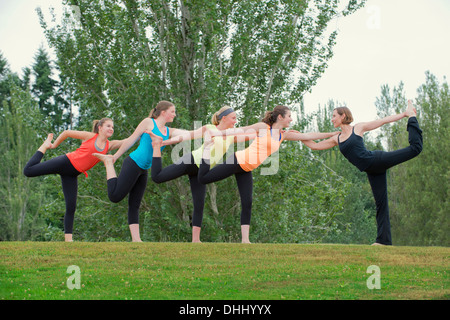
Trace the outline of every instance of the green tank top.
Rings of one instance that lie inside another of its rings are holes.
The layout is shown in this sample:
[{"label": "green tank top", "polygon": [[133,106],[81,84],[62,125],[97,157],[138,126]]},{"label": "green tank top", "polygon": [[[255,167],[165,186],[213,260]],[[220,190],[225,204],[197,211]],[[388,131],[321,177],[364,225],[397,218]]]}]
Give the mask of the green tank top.
[{"label": "green tank top", "polygon": [[[227,136],[224,140],[224,136],[213,137],[214,143],[212,149],[211,147],[210,166],[211,168],[222,161],[223,157],[226,153],[230,145],[234,143],[234,136]],[[193,151],[192,150],[192,154],[194,161],[197,166],[200,166],[201,160],[203,154],[204,144],[201,147]],[[216,125],[210,124],[205,126],[211,130],[217,130]]]}]

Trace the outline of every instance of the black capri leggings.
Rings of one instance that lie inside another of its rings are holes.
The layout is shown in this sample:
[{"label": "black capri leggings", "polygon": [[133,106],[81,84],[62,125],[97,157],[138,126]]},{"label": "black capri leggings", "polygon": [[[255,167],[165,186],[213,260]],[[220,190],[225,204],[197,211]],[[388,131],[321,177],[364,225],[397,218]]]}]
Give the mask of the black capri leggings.
[{"label": "black capri leggings", "polygon": [[80,172],[75,169],[66,155],[62,155],[41,163],[44,154],[38,150],[31,158],[26,165],[24,169],[24,175],[28,177],[34,177],[51,174],[60,174],[62,185],[66,208],[64,219],[64,229],[66,234],[73,234],[73,229],[74,215],[76,210],[77,194],[78,187],[77,178]]},{"label": "black capri leggings", "polygon": [[195,163],[192,154],[190,153],[180,158],[177,162],[162,169],[162,162],[161,157],[153,157],[151,174],[152,180],[156,183],[160,183],[169,181],[175,179],[184,175],[188,175],[189,179],[193,203],[193,209],[192,226],[201,227],[203,218],[203,214],[206,191],[206,185],[202,184],[198,181],[197,175],[199,170],[197,165]]},{"label": "black capri leggings", "polygon": [[198,176],[199,181],[203,184],[206,184],[222,180],[234,174],[236,179],[241,200],[241,225],[249,225],[251,220],[252,198],[253,185],[252,172],[244,171],[238,163],[234,153],[223,163],[217,165],[210,169],[210,165],[203,158],[200,166]]},{"label": "black capri leggings", "polygon": [[396,165],[416,157],[422,151],[423,145],[422,131],[415,116],[408,119],[407,129],[409,136],[409,146],[405,148],[389,152],[379,151],[375,151],[375,157],[374,161],[369,168],[365,170],[369,180],[376,205],[377,237],[376,242],[387,245],[391,245],[392,244],[390,223],[388,201],[388,197],[386,171],[390,168]]},{"label": "black capri leggings", "polygon": [[128,155],[124,160],[122,166],[119,176],[108,180],[107,181],[108,196],[111,201],[115,203],[120,202],[127,194],[129,195],[128,202],[128,224],[139,224],[139,208],[146,188],[148,176],[148,171],[139,167]]}]

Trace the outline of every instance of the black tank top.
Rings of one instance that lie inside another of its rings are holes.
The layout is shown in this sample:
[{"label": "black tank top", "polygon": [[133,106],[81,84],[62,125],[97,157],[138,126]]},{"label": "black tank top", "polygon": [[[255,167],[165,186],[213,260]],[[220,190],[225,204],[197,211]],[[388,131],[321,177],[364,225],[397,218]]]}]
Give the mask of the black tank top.
[{"label": "black tank top", "polygon": [[341,152],[348,161],[357,167],[361,171],[365,171],[372,163],[374,159],[374,152],[370,151],[365,148],[364,142],[362,137],[354,133],[354,128],[353,126],[352,133],[349,138],[341,143],[339,139],[340,133],[338,137],[339,148]]}]

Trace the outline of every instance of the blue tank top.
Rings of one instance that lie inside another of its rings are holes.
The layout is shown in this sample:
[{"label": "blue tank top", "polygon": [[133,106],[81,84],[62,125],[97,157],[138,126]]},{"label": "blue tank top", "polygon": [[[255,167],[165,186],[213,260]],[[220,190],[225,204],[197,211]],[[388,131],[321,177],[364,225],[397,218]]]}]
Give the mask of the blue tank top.
[{"label": "blue tank top", "polygon": [[354,126],[352,132],[352,133],[348,139],[341,143],[339,139],[340,133],[338,137],[339,148],[344,157],[361,171],[365,171],[372,163],[375,157],[374,151],[370,151],[365,148],[364,142],[362,137],[355,134],[354,131]]},{"label": "blue tank top", "polygon": [[[144,132],[141,136],[138,148],[129,155],[134,162],[142,169],[146,170],[150,168],[152,164],[153,152],[152,141],[150,136],[148,132]],[[154,119],[152,118],[154,126],[152,133],[163,138],[163,140],[167,140],[169,137],[169,129],[170,128],[166,127],[166,135],[163,135],[159,129]],[[165,147],[165,146],[161,147],[161,152]]]}]

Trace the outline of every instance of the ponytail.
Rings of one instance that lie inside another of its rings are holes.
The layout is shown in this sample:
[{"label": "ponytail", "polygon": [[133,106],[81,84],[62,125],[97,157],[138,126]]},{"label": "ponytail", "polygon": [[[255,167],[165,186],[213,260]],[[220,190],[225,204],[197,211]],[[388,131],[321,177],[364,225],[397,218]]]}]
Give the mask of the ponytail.
[{"label": "ponytail", "polygon": [[271,126],[277,121],[278,115],[280,115],[283,117],[285,117],[287,111],[289,111],[289,108],[285,106],[279,105],[275,107],[273,111],[268,111],[266,112],[262,121],[263,122]]},{"label": "ponytail", "polygon": [[99,133],[99,127],[103,126],[103,124],[107,121],[113,121],[112,119],[108,118],[103,118],[100,120],[94,120],[93,123],[92,132],[97,133]]},{"label": "ponytail", "polygon": [[167,110],[171,107],[175,105],[174,104],[168,101],[159,101],[155,108],[150,111],[149,117],[155,119],[159,117],[162,111],[166,111]]}]

